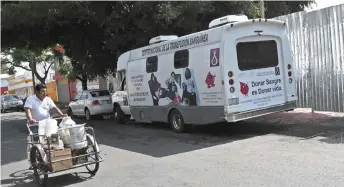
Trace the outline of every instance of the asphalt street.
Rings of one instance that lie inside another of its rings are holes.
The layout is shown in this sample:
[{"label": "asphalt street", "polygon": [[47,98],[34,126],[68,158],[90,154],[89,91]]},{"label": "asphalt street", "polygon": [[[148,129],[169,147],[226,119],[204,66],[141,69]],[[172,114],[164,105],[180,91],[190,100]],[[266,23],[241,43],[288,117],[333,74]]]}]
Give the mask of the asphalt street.
[{"label": "asphalt street", "polygon": [[[116,187],[229,187],[239,186],[248,187],[305,186],[309,187],[326,186],[333,186],[342,187],[344,183],[344,117],[330,117],[324,114],[286,113],[282,113],[235,124],[220,124],[195,128],[192,133],[178,134],[174,133],[164,124],[117,124],[112,120],[95,120],[86,123],[95,129],[96,137],[101,149],[101,155],[104,159],[97,174],[93,176],[88,174],[86,168],[75,169],[49,176],[49,186],[80,186],[92,187],[97,186]],[[19,112],[1,114],[1,182],[3,187],[18,186],[29,187],[38,186],[33,179],[26,157],[26,144],[27,130],[25,126],[24,113]],[[77,119],[77,123],[85,123],[84,119]]]}]

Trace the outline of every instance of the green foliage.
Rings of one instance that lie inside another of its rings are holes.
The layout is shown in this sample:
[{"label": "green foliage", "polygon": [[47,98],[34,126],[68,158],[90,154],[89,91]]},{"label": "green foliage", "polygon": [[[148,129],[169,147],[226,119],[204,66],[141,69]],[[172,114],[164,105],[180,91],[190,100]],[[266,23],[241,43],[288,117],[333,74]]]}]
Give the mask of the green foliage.
[{"label": "green foliage", "polygon": [[[231,14],[244,14],[251,18],[260,17],[259,1],[253,1],[104,1],[100,2],[82,1],[67,1],[33,2],[23,1],[21,2],[1,2],[3,6],[1,10],[2,48],[21,48],[26,47],[30,50],[43,49],[58,43],[64,46],[66,56],[71,59],[71,63],[64,66],[60,65],[60,72],[69,77],[85,81],[114,72],[116,68],[116,62],[119,55],[129,50],[147,45],[150,38],[160,35],[176,35],[180,36],[206,29],[210,21],[216,18]],[[288,2],[270,1],[265,3],[266,10],[265,15],[270,18],[302,10],[312,1]]]},{"label": "green foliage", "polygon": [[[2,66],[4,66],[8,67],[9,73],[9,74],[13,73],[14,69],[14,67],[18,67],[28,71],[33,71],[38,80],[42,83],[45,83],[48,73],[55,61],[59,58],[53,54],[55,53],[52,53],[51,49],[43,50],[36,50],[30,49],[26,48],[16,48],[4,49],[2,50],[1,61]],[[37,71],[37,66],[41,64],[44,69],[43,75],[39,74]]]},{"label": "green foliage", "polygon": [[289,14],[295,12],[299,12],[297,11],[305,10],[303,9],[316,1],[312,0],[309,0],[311,1],[282,1],[278,3],[273,1],[268,1],[264,2],[265,7],[266,11],[265,13],[265,17],[270,18]]},{"label": "green foliage", "polygon": [[9,66],[8,68],[7,64],[1,64],[1,74],[5,74],[14,75],[16,72],[15,68],[13,66]]}]

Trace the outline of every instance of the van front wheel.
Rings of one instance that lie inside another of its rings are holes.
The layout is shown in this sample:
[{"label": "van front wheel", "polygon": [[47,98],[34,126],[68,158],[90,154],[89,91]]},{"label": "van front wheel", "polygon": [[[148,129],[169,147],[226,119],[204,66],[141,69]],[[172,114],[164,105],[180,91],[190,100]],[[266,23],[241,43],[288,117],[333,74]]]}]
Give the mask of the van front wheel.
[{"label": "van front wheel", "polygon": [[182,115],[178,110],[174,109],[175,110],[171,111],[169,118],[169,120],[171,127],[173,130],[174,131],[178,133],[182,133],[186,131],[186,126],[184,122],[183,116]]}]

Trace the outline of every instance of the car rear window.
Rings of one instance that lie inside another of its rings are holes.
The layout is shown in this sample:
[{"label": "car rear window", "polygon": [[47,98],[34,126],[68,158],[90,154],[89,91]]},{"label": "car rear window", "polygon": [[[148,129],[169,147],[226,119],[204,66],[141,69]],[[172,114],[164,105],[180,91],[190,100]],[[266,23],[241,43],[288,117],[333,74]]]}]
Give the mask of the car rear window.
[{"label": "car rear window", "polygon": [[19,100],[19,97],[15,95],[7,95],[9,96],[5,96],[4,99],[6,101]]},{"label": "car rear window", "polygon": [[107,90],[104,90],[100,91],[93,91],[89,93],[93,96],[91,97],[95,97],[108,96],[110,95],[110,92]]},{"label": "car rear window", "polygon": [[266,40],[264,41],[239,42],[236,47],[237,53],[238,66],[241,71],[266,68],[278,66],[278,57],[277,44],[275,40]]}]

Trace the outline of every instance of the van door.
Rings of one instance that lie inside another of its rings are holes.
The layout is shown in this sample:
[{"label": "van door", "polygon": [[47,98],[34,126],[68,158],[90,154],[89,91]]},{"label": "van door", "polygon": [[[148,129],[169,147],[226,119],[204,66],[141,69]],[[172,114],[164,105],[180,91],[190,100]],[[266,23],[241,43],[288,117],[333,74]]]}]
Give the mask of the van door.
[{"label": "van door", "polygon": [[284,104],[286,101],[286,92],[283,66],[284,63],[283,58],[283,53],[281,41],[280,37],[269,35],[264,36],[252,35],[239,38],[234,42],[230,43],[226,43],[225,48],[233,49],[232,57],[225,55],[225,58],[229,58],[230,65],[225,66],[226,76],[228,79],[227,99],[236,98],[238,103],[237,107],[235,108],[234,112],[242,112],[267,108],[277,105]]}]

